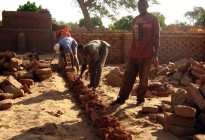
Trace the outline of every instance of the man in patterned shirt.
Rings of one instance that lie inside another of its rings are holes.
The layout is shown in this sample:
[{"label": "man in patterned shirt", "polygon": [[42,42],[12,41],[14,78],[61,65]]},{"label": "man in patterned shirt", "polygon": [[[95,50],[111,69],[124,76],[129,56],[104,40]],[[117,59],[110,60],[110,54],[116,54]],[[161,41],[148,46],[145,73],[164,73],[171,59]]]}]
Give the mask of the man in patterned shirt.
[{"label": "man in patterned shirt", "polygon": [[145,0],[139,0],[138,3],[138,10],[140,14],[134,18],[132,33],[132,45],[130,51],[129,58],[127,63],[126,70],[124,74],[124,78],[123,83],[119,92],[118,97],[115,101],[109,105],[124,104],[126,99],[128,99],[133,86],[136,79],[136,77],[139,73],[139,85],[137,89],[136,88],[137,98],[137,105],[141,105],[145,100],[145,95],[147,91],[148,85],[148,78],[152,62],[156,67],[158,64],[158,49],[160,42],[159,44],[160,27],[159,22],[157,17],[147,11],[148,6],[148,2]]}]

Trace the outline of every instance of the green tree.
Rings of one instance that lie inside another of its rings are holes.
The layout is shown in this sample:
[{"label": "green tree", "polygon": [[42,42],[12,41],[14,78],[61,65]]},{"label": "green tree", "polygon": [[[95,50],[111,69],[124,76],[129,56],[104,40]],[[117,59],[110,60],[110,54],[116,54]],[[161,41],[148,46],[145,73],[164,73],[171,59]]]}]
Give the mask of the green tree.
[{"label": "green tree", "polygon": [[205,11],[201,13],[199,18],[198,18],[196,23],[194,24],[197,25],[205,25]]},{"label": "green tree", "polygon": [[[137,3],[136,0],[72,0],[77,4],[78,4],[83,14],[85,22],[85,26],[88,30],[92,30],[92,28],[91,15],[96,14],[97,12],[98,16],[102,17],[104,16],[113,19],[115,19],[115,15],[119,14],[121,10],[125,9],[130,11],[131,10],[136,10]],[[151,4],[158,4],[157,0],[147,0],[151,2]]]},{"label": "green tree", "polygon": [[2,26],[2,21],[0,21],[0,26]]},{"label": "green tree", "polygon": [[17,10],[18,11],[27,11],[36,12],[40,12],[42,9],[41,4],[40,6],[36,6],[35,2],[31,3],[30,1],[27,1],[27,3],[23,5],[20,5]]},{"label": "green tree", "polygon": [[159,12],[153,12],[153,13],[159,20],[161,28],[162,27],[166,27],[165,20],[165,16],[163,15]]},{"label": "green tree", "polygon": [[129,16],[124,16],[120,19],[113,23],[113,25],[111,25],[108,27],[112,30],[122,30],[131,31],[132,29],[132,25],[134,17],[131,15],[127,15]]},{"label": "green tree", "polygon": [[[101,18],[97,16],[91,18],[92,28],[97,26],[102,27],[103,25]],[[85,20],[86,19],[80,19],[79,22],[79,27],[85,27],[85,23],[86,25]]]},{"label": "green tree", "polygon": [[205,10],[201,7],[195,7],[194,6],[193,11],[187,11],[184,16],[188,19],[190,20],[190,24],[193,25],[197,24],[201,24],[201,21],[203,21],[203,17]]}]

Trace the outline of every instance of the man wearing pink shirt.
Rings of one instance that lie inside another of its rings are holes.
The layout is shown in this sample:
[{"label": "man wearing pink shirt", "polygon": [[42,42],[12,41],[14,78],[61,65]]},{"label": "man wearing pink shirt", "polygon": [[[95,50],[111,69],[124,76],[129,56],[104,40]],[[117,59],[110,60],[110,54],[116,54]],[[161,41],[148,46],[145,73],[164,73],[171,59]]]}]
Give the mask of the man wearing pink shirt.
[{"label": "man wearing pink shirt", "polygon": [[115,101],[111,103],[111,105],[122,104],[124,104],[126,99],[127,100],[129,96],[133,86],[136,79],[136,76],[139,75],[139,86],[136,90],[137,96],[137,105],[141,105],[145,100],[145,95],[147,91],[148,85],[148,79],[150,70],[152,63],[156,66],[158,65],[158,49],[160,42],[159,44],[160,27],[159,22],[157,17],[147,11],[148,6],[148,2],[145,0],[139,0],[138,3],[138,10],[140,14],[140,15],[136,16],[133,23],[132,36],[132,45],[130,51],[129,58],[127,63],[126,70],[124,74],[124,78],[123,83],[119,92],[118,97]]}]

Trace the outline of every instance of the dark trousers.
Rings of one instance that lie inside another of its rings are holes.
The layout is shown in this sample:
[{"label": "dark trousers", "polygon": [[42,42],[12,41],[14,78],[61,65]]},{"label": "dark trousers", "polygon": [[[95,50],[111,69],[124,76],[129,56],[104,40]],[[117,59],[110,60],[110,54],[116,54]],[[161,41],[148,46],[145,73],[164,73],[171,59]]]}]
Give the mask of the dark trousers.
[{"label": "dark trousers", "polygon": [[96,62],[95,62],[91,60],[89,64],[90,78],[90,83],[93,87],[97,87],[99,86],[102,72],[102,67],[103,69],[108,53],[108,47],[106,46],[102,46],[102,47],[99,51],[100,59]]},{"label": "dark trousers", "polygon": [[139,73],[139,86],[136,90],[137,96],[137,101],[144,101],[144,98],[147,91],[148,85],[148,79],[151,66],[151,64],[152,58],[129,58],[124,75],[123,83],[119,92],[119,97],[117,97],[124,100],[128,99],[129,96],[135,82],[136,78],[136,77]]}]

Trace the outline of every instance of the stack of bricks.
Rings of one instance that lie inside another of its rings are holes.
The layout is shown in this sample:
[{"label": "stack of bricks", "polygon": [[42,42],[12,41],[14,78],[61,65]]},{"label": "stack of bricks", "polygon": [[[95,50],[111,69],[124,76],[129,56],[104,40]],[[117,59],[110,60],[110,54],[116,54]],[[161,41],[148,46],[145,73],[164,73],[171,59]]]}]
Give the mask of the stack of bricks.
[{"label": "stack of bricks", "polygon": [[178,105],[174,107],[174,113],[168,112],[164,112],[164,116],[165,128],[166,128],[176,135],[179,136],[183,136],[192,135],[195,131],[195,126],[196,120],[195,122],[196,109],[189,106],[182,105]]},{"label": "stack of bricks", "polygon": [[41,81],[47,79],[52,76],[52,71],[50,65],[50,64],[45,61],[39,61],[39,59],[36,53],[26,53],[21,55],[17,55],[17,54],[11,51],[7,51],[5,52],[1,52],[0,55],[0,73],[2,74],[0,84],[0,101],[10,99],[12,99],[24,96],[25,94],[29,94],[31,93],[30,88],[34,83],[34,81]]}]

